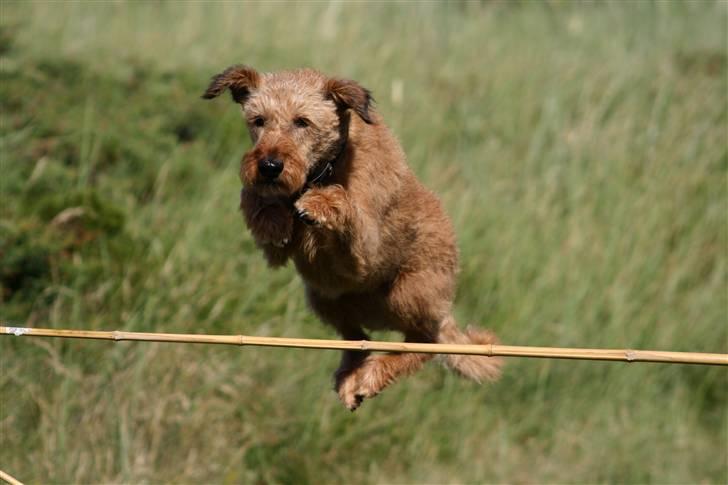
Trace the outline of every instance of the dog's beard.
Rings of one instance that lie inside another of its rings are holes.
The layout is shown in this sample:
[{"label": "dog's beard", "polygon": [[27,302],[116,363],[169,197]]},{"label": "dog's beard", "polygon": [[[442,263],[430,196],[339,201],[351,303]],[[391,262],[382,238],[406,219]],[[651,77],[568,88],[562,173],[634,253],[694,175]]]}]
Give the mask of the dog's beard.
[{"label": "dog's beard", "polygon": [[299,191],[292,189],[279,181],[268,182],[264,181],[263,182],[245,183],[244,184],[245,189],[255,193],[261,197],[268,198],[286,199],[291,197]]}]

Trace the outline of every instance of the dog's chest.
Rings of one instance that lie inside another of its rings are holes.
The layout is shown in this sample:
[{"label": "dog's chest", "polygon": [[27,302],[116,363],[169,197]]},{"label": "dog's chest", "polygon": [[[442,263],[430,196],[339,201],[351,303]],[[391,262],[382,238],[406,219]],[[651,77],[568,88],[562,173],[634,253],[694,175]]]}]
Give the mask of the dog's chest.
[{"label": "dog's chest", "polygon": [[361,290],[362,286],[361,277],[358,265],[344,242],[340,241],[334,234],[317,228],[306,227],[301,230],[296,250],[292,256],[297,269],[304,281],[322,293],[333,296],[348,292]]}]

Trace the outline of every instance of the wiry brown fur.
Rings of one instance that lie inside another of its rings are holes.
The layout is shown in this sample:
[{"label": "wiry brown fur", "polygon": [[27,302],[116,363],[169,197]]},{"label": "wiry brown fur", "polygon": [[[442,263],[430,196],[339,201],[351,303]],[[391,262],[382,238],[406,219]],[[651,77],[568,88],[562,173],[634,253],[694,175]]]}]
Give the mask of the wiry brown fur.
[{"label": "wiry brown fur", "polygon": [[[335,328],[344,339],[368,339],[364,330],[388,329],[403,332],[406,342],[495,343],[492,333],[473,329],[459,331],[451,314],[456,282],[457,254],[453,229],[437,198],[420,184],[407,165],[401,147],[372,106],[371,94],[354,81],[331,78],[311,69],[262,74],[246,66],[234,66],[214,77],[203,98],[214,98],[229,88],[242,108],[255,147],[243,156],[240,173],[244,188],[241,193],[241,207],[247,226],[272,267],[283,265],[291,258],[305,282],[308,303],[321,319]],[[401,376],[417,371],[432,356],[424,354],[375,354],[345,351],[334,379],[340,399],[352,411],[366,398],[372,397]],[[459,373],[477,381],[497,379],[501,364],[500,358],[472,356],[447,356],[447,363]],[[268,157],[283,161],[283,170],[274,182],[264,180],[258,169],[260,161]],[[335,159],[333,174],[319,185],[307,186],[307,181],[322,164]]]}]

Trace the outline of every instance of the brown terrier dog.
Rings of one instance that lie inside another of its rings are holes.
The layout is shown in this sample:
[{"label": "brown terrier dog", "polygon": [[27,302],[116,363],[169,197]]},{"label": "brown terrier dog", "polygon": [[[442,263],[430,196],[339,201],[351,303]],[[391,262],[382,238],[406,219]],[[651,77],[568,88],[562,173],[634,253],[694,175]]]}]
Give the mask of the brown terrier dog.
[{"label": "brown terrier dog", "polygon": [[[254,146],[242,159],[240,174],[243,184],[240,207],[251,234],[272,268],[293,260],[304,281],[309,305],[322,320],[334,327],[345,340],[368,340],[365,330],[387,329],[402,332],[407,342],[493,344],[496,338],[487,331],[470,329],[461,333],[452,315],[457,266],[457,252],[453,229],[437,198],[420,184],[407,165],[403,149],[372,107],[371,93],[354,81],[332,78],[310,69],[261,74],[250,67],[234,65],[213,78],[202,98],[212,99],[229,89],[235,102],[241,105]],[[336,390],[345,406],[354,411],[365,398],[373,397],[399,377],[418,370],[432,354],[373,354],[357,351],[345,351],[335,377]],[[477,381],[492,380],[499,376],[501,360],[493,357],[448,355],[445,361],[459,374]]]}]

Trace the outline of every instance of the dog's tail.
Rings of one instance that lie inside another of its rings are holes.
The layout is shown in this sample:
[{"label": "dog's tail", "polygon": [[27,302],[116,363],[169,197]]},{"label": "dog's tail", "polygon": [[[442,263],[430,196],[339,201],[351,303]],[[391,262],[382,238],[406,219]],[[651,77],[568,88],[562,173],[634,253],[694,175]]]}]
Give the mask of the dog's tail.
[{"label": "dog's tail", "polygon": [[[444,356],[446,365],[460,375],[480,383],[486,381],[495,381],[500,377],[503,360],[497,357],[449,354]],[[485,345],[498,343],[497,337],[489,331],[477,329],[470,327],[463,332],[458,328],[454,318],[448,317],[442,322],[438,338],[438,343],[457,344],[468,344]]]}]

